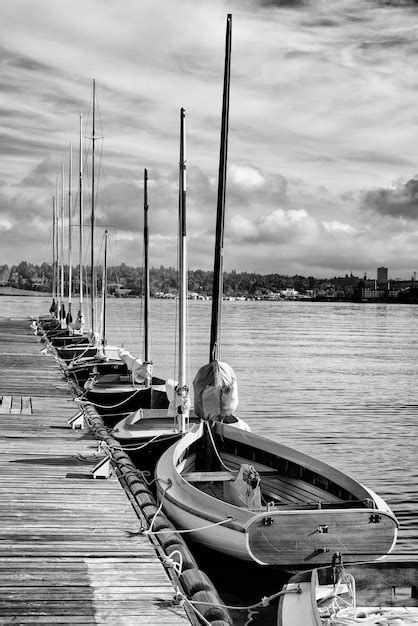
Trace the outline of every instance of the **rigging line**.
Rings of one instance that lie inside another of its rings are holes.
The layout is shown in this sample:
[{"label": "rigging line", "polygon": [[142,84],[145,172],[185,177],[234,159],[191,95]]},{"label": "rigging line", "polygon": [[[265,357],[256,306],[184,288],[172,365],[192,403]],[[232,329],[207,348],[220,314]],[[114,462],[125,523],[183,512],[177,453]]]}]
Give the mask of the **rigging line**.
[{"label": "rigging line", "polygon": [[[127,316],[125,304],[121,298],[118,302],[113,297],[110,301],[111,305],[109,308],[111,312],[113,321],[113,328],[117,329],[119,332],[123,329],[122,337],[118,333],[118,336],[112,339],[112,343],[123,344],[124,346],[126,338],[126,329],[130,328]],[[116,263],[114,254],[113,239],[109,238],[108,244],[109,252],[109,257]],[[111,276],[117,280],[116,265],[108,268],[108,272],[109,280]]]},{"label": "rigging line", "polygon": [[[105,238],[105,233],[103,233],[102,239],[100,244],[99,251],[97,257],[97,261],[96,265],[97,269],[97,284],[103,273],[103,267],[98,264],[101,256],[104,244]],[[95,308],[96,313],[95,328],[98,328],[99,336],[101,336],[104,321],[102,317],[102,313],[101,309],[99,310],[99,306]],[[103,282],[102,284],[102,299],[103,297]],[[98,289],[98,283],[97,285],[97,291]]]},{"label": "rigging line", "polygon": [[[122,308],[124,326],[124,330],[127,334],[128,345],[132,346],[131,325],[127,315],[126,307],[122,297],[116,308]],[[119,261],[119,256],[117,246],[117,239],[115,234],[115,245],[111,241],[112,251],[114,247],[115,253],[112,255],[115,260],[115,272],[116,282],[120,285],[120,280],[119,276],[117,272],[117,265]],[[119,315],[116,319],[116,325],[119,330],[121,325]],[[121,343],[126,344],[126,336],[125,340]]]},{"label": "rigging line", "polygon": [[234,474],[234,470],[226,465],[220,456],[215,443],[213,436],[212,430],[208,421],[204,421],[204,426],[207,427],[211,441],[213,448],[214,451],[219,461],[224,468],[228,471]]}]

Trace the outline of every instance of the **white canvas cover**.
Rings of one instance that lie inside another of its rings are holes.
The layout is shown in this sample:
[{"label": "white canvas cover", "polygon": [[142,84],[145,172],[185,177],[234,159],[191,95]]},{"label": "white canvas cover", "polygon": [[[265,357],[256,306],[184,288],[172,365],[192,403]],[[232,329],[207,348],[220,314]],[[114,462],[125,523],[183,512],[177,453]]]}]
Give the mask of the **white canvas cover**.
[{"label": "white canvas cover", "polygon": [[134,362],[136,359],[129,351],[123,348],[119,348],[118,351],[119,356],[122,361],[126,364],[129,371],[132,371],[132,367]]},{"label": "white canvas cover", "polygon": [[132,374],[133,382],[139,384],[147,383],[147,386],[151,385],[152,377],[153,363],[149,362],[143,362],[139,359],[135,359],[132,365]]},{"label": "white canvas cover", "polygon": [[132,373],[133,383],[141,384],[147,381],[147,382],[151,383],[152,375],[153,364],[151,363],[144,362],[140,359],[135,357],[127,350],[123,348],[119,348],[118,353],[121,360],[126,364],[128,369]]},{"label": "white canvas cover", "polygon": [[165,383],[166,390],[166,394],[169,402],[169,405],[167,411],[167,416],[175,418],[176,414],[176,394],[175,390],[177,385],[176,381],[172,379],[167,379]]},{"label": "white canvas cover", "polygon": [[193,382],[194,388],[194,409],[196,414],[203,419],[207,419],[221,417],[227,417],[233,415],[238,405],[238,392],[236,376],[231,366],[226,363],[215,360],[210,363],[200,368]]}]

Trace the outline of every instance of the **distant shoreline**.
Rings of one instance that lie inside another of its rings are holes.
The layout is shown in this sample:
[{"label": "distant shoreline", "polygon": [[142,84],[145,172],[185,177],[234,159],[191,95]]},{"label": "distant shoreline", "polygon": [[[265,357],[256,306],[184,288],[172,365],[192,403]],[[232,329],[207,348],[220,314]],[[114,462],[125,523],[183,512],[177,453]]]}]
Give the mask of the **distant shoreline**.
[{"label": "distant shoreline", "polygon": [[52,294],[47,292],[42,292],[22,289],[18,289],[13,287],[1,286],[0,289],[0,296],[23,296],[48,297],[52,297]]}]

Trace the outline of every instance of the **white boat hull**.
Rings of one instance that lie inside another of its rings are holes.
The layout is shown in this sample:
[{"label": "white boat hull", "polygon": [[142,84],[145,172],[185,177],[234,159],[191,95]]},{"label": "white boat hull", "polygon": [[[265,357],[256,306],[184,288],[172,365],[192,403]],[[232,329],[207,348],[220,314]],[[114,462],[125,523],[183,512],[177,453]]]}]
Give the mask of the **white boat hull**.
[{"label": "white boat hull", "polygon": [[[324,492],[323,500],[318,496],[317,504],[312,503],[290,502],[282,503],[255,510],[232,504],[224,499],[211,495],[211,490],[221,494],[226,472],[193,472],[193,448],[202,436],[202,426],[195,429],[163,454],[156,468],[158,494],[166,514],[179,529],[187,529],[189,537],[205,546],[240,559],[252,561],[262,564],[288,566],[313,566],[329,564],[335,552],[342,552],[347,560],[376,560],[391,551],[396,541],[398,524],[393,514],[380,498],[378,504],[373,499],[373,493],[343,473],[306,455],[248,432],[243,432],[218,423],[215,430],[222,431],[224,437],[237,445],[262,448],[262,454],[279,455],[317,475],[328,476],[353,493],[353,501],[348,503]],[[201,478],[212,478],[212,482],[206,481],[202,491],[202,480],[198,486],[196,477]],[[308,499],[319,490],[313,486]],[[295,494],[302,491],[299,483],[294,489]],[[232,456],[225,455],[226,462],[232,463]],[[263,470],[261,462],[258,469]],[[237,464],[244,460],[240,457]]]}]

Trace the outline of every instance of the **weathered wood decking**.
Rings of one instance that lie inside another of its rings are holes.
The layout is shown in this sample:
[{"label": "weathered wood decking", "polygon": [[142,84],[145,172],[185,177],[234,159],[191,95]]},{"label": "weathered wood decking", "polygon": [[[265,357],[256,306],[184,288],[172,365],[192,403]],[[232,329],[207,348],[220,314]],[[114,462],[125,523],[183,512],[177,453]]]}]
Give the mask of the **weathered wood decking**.
[{"label": "weathered wood decking", "polygon": [[0,319],[0,623],[85,624],[167,624],[190,623],[183,608],[172,604],[174,593],[173,586],[147,537],[139,535],[140,523],[124,491],[115,477],[105,480],[93,480],[91,470],[99,459],[96,455],[97,443],[86,431],[71,430],[67,422],[77,411],[68,385],[55,360],[40,355],[43,345],[31,333],[28,320]]}]

